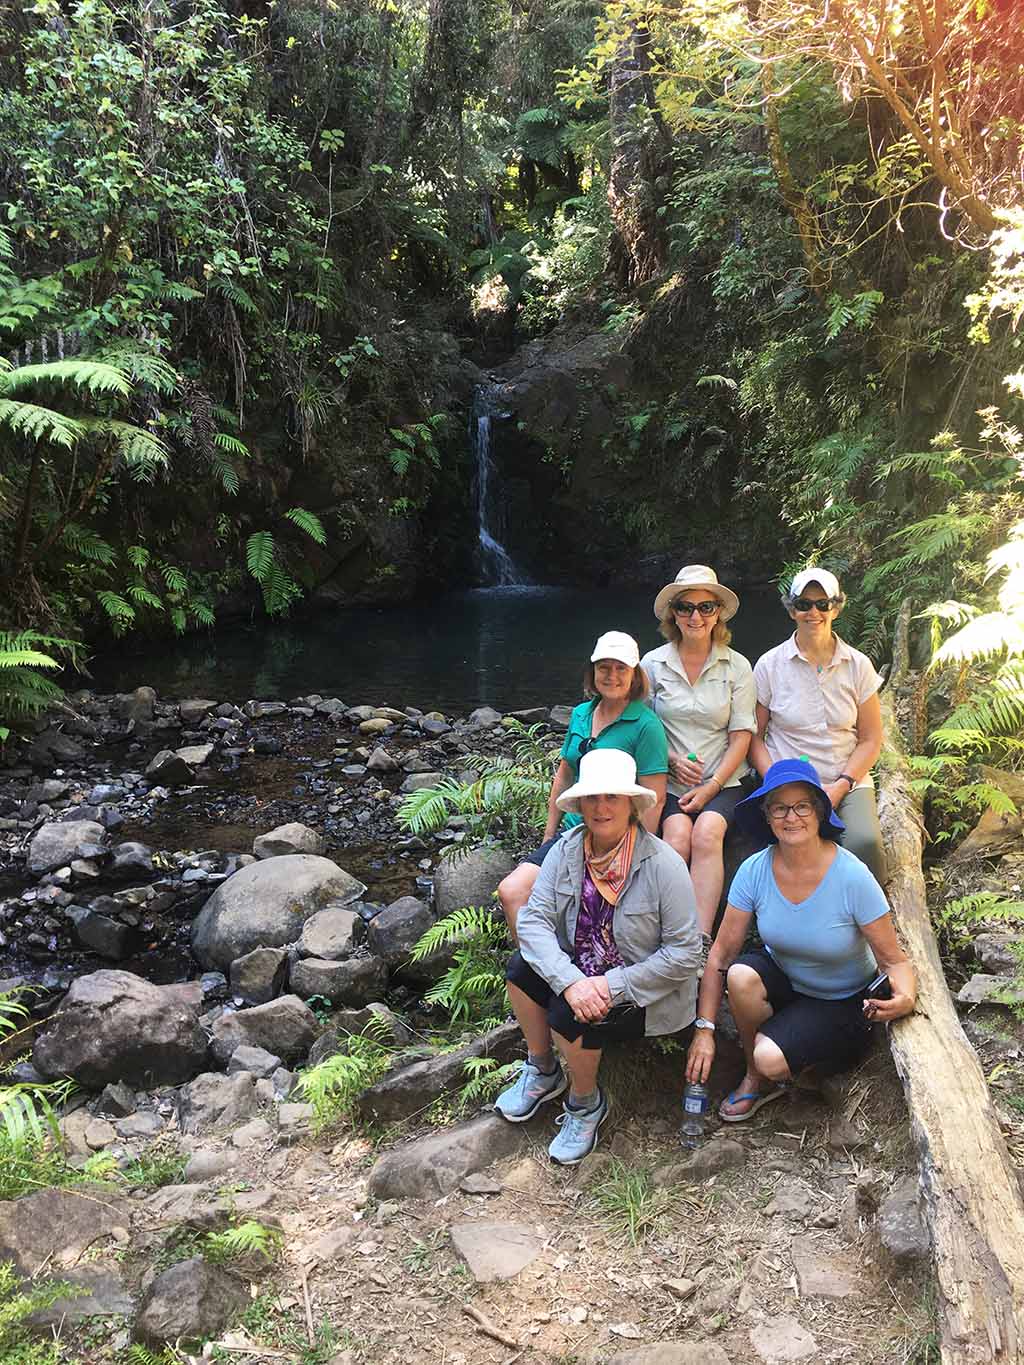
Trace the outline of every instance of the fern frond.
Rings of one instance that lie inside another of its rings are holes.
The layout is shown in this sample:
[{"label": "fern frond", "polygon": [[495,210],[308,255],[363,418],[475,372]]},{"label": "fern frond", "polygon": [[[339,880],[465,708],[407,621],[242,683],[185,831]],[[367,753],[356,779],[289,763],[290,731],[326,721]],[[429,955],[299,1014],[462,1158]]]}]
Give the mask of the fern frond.
[{"label": "fern frond", "polygon": [[69,449],[84,437],[85,429],[81,421],[68,417],[49,408],[20,400],[16,401],[0,397],[0,428],[6,428],[18,435],[34,442],[46,442]]},{"label": "fern frond", "polygon": [[275,559],[275,549],[273,535],[268,531],[259,531],[251,534],[246,542],[246,558],[248,570],[252,577],[261,584],[266,583]]},{"label": "fern frond", "polygon": [[472,906],[457,909],[435,922],[421,937],[411,951],[410,960],[417,963],[441,948],[467,938],[491,936],[498,927],[503,931],[505,926],[488,907]]},{"label": "fern frond", "polygon": [[86,389],[93,395],[113,394],[122,397],[130,396],[132,386],[124,373],[113,365],[76,358],[37,364],[23,365],[0,375],[0,394],[20,393],[26,389],[53,384],[62,386],[71,385]]},{"label": "fern frond", "polygon": [[314,540],[318,545],[326,545],[327,538],[320,519],[314,514],[301,508],[292,508],[285,513],[285,517]]}]

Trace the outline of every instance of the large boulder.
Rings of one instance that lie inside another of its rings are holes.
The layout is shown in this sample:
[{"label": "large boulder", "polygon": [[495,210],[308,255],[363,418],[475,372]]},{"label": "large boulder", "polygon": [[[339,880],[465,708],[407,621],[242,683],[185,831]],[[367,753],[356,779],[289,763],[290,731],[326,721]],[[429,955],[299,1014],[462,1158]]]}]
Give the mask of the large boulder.
[{"label": "large boulder", "polygon": [[305,956],[331,960],[339,960],[352,955],[362,938],[364,931],[364,921],[357,911],[332,906],[313,915],[304,925],[299,946],[300,953]]},{"label": "large boulder", "polygon": [[186,1134],[195,1134],[219,1128],[233,1128],[251,1116],[256,1108],[255,1076],[251,1072],[239,1071],[227,1076],[217,1073],[204,1073],[179,1090],[178,1103],[178,1115],[181,1131]]},{"label": "large boulder", "polygon": [[197,917],[192,927],[192,949],[205,968],[226,970],[234,960],[260,946],[277,947],[293,944],[300,936],[306,921],[330,903],[344,906],[360,899],[366,887],[329,859],[309,854],[295,854],[269,858],[241,869],[219,886]]},{"label": "large boulder", "polygon": [[316,1018],[305,1002],[293,993],[248,1010],[223,1014],[214,1022],[212,1045],[214,1056],[221,1065],[226,1065],[237,1047],[243,1044],[262,1048],[287,1062],[305,1057],[320,1030]]},{"label": "large boulder", "polygon": [[439,918],[463,906],[489,906],[499,883],[513,868],[513,859],[506,850],[496,847],[481,847],[464,854],[460,852],[457,856],[442,858],[437,867],[434,880],[435,908]]},{"label": "large boulder", "polygon": [[416,1141],[393,1148],[378,1158],[369,1175],[369,1192],[379,1200],[408,1198],[435,1199],[454,1190],[465,1177],[518,1150],[527,1141],[522,1125],[510,1124],[495,1114],[484,1114]]},{"label": "large boulder", "polygon": [[275,998],[284,991],[288,978],[289,954],[285,948],[266,948],[260,947],[231,963],[229,978],[231,993],[242,998],[247,1004],[263,1004]]},{"label": "large boulder", "polygon": [[272,830],[255,838],[253,845],[253,853],[259,859],[266,859],[280,856],[303,853],[318,855],[324,853],[324,841],[321,835],[311,828],[301,823],[293,822],[279,826]]},{"label": "large boulder", "polygon": [[341,961],[312,958],[302,959],[293,965],[291,973],[292,989],[307,1000],[318,995],[334,1003],[359,1008],[379,1000],[387,984],[387,971],[382,959],[373,956],[347,958]]},{"label": "large boulder", "polygon": [[109,1083],[121,1081],[137,1088],[181,1084],[205,1068],[208,1039],[198,1020],[203,998],[197,983],[159,987],[127,971],[108,969],[78,978],[72,985],[59,1011],[48,1021],[34,1043],[33,1063],[42,1076],[54,1079],[68,1075],[87,1088],[99,1090]]},{"label": "large boulder", "polygon": [[11,1260],[19,1274],[34,1278],[45,1265],[75,1263],[95,1243],[114,1237],[127,1241],[131,1220],[131,1211],[122,1190],[101,1183],[71,1189],[46,1188],[16,1200],[0,1202],[0,1263]]},{"label": "large boulder", "polygon": [[389,905],[372,919],[366,927],[367,947],[391,968],[407,962],[412,950],[423,935],[434,924],[434,917],[425,903],[411,896],[405,896]]},{"label": "large boulder", "polygon": [[102,851],[106,832],[103,826],[97,822],[86,820],[74,820],[48,823],[42,826],[33,837],[28,850],[28,871],[35,876],[40,876],[55,869],[69,865],[74,859],[95,857],[98,851]]},{"label": "large boulder", "polygon": [[466,1061],[479,1057],[491,1057],[500,1064],[510,1061],[521,1052],[522,1035],[517,1023],[508,1021],[463,1047],[401,1067],[388,1073],[359,1096],[357,1103],[362,1118],[379,1123],[389,1123],[422,1112],[443,1095],[455,1093],[465,1085],[467,1077]]},{"label": "large boulder", "polygon": [[250,1297],[246,1283],[224,1269],[208,1263],[201,1257],[195,1257],[172,1266],[156,1277],[143,1297],[135,1323],[135,1336],[141,1342],[152,1347],[160,1347],[166,1344],[190,1346],[199,1344],[218,1335],[240,1315],[248,1305]]}]

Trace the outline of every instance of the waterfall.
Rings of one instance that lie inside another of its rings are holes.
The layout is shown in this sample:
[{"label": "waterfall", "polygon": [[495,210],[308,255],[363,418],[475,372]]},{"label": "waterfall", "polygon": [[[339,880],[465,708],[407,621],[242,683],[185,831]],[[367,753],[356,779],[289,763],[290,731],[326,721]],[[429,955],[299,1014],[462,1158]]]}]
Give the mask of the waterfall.
[{"label": "waterfall", "polygon": [[492,425],[494,417],[507,417],[509,413],[500,411],[491,406],[489,390],[479,388],[473,407],[471,435],[474,444],[476,473],[476,502],[480,568],[483,582],[487,585],[506,586],[523,584],[529,581],[525,575],[517,566],[504,546],[491,531],[496,530],[494,497],[491,486],[496,472],[491,455]]}]

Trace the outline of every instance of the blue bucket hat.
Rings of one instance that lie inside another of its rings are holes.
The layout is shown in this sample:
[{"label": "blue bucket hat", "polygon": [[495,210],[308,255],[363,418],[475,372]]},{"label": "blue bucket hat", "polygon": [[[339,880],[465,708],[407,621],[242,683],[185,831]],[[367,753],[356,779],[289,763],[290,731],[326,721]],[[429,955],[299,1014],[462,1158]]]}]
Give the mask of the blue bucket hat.
[{"label": "blue bucket hat", "polygon": [[771,791],[789,783],[800,782],[817,788],[821,793],[828,810],[828,823],[839,832],[846,828],[835,812],[815,767],[806,759],[783,759],[772,764],[765,774],[759,787],[749,796],[737,804],[734,816],[736,824],[749,833],[763,835],[769,827],[759,804]]}]

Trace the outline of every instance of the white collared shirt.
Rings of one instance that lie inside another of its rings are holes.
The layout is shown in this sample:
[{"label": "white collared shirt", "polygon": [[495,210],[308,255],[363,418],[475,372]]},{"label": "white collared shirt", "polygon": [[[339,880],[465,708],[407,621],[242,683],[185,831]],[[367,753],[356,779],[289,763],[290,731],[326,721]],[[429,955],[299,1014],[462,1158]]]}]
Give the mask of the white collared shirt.
[{"label": "white collared shirt", "polygon": [[[650,683],[649,703],[663,724],[668,737],[670,750],[683,756],[693,751],[702,760],[705,780],[713,775],[728,748],[730,732],[746,730],[756,734],[755,687],[751,667],[747,659],[727,646],[714,644],[696,682],[691,684],[682,665],[676,645],[671,642],[646,653],[640,661]],[[749,769],[743,761],[726,785],[736,787]],[[673,782],[670,775],[668,790],[678,796],[691,789]]]},{"label": "white collared shirt", "polygon": [[[866,655],[852,648],[836,635],[832,660],[820,669],[799,650],[794,635],[763,655],[753,669],[758,702],[771,713],[764,740],[771,760],[807,757],[817,770],[823,783],[833,783],[844,769],[859,740],[857,725],[859,707],[877,692],[883,681]],[[873,787],[870,772],[858,783],[859,787]]]}]

